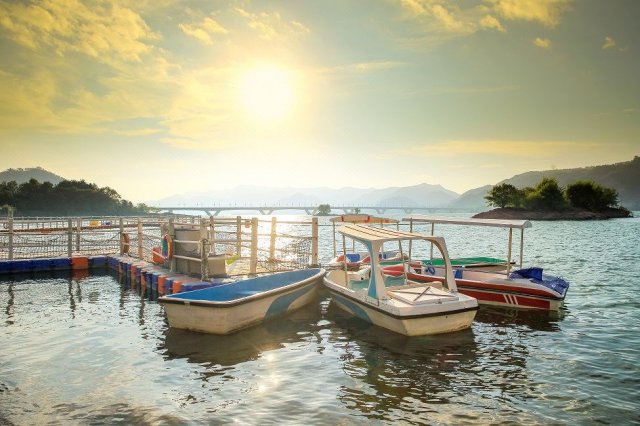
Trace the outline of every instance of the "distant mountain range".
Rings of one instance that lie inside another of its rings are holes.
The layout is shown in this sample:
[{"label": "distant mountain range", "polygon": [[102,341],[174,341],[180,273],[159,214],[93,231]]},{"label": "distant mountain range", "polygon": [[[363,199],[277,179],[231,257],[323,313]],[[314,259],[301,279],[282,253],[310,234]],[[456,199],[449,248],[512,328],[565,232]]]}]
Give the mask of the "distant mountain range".
[{"label": "distant mountain range", "polygon": [[[266,205],[283,206],[316,206],[320,204],[391,207],[395,206],[410,207],[443,207],[458,208],[478,211],[488,209],[484,197],[493,185],[487,185],[470,190],[460,195],[439,185],[422,184],[405,187],[392,187],[380,189],[347,187],[338,189],[324,187],[306,188],[273,188],[257,186],[240,186],[229,189],[193,192],[178,194],[158,200],[148,201],[147,204],[160,207],[173,206],[200,206],[213,205],[262,206]],[[580,180],[592,180],[604,186],[614,188],[618,191],[620,204],[632,210],[640,210],[640,157],[636,156],[633,160],[614,164],[570,169],[535,171],[523,173],[504,180],[498,183],[510,183],[517,187],[533,186],[544,177],[555,177],[561,186]],[[22,183],[34,178],[41,182],[48,181],[55,184],[65,179],[61,177],[39,167],[23,169],[9,169],[0,173],[0,182],[13,180]]]},{"label": "distant mountain range", "polygon": [[32,178],[34,178],[40,182],[50,182],[55,185],[66,179],[40,167],[35,168],[24,168],[10,169],[0,172],[0,182],[4,182],[15,181],[19,184],[27,182]]},{"label": "distant mountain range", "polygon": [[368,188],[364,189],[349,187],[334,189],[325,187],[307,188],[272,188],[256,186],[241,186],[231,189],[184,193],[150,202],[149,205],[160,206],[232,205],[245,206],[253,205],[304,206],[316,206],[324,203],[332,205],[352,205],[361,206],[446,207],[460,195],[444,188],[440,185],[430,185],[426,183],[407,187],[392,187],[380,189]]}]

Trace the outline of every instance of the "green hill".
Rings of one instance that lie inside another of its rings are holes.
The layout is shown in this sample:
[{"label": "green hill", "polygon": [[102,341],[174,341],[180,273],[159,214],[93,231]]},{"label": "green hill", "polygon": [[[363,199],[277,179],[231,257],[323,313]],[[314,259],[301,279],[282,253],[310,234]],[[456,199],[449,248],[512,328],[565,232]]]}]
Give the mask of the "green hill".
[{"label": "green hill", "polygon": [[[561,187],[570,183],[580,180],[592,180],[605,187],[615,188],[619,194],[619,204],[631,210],[640,210],[640,157],[635,156],[633,160],[614,164],[580,168],[534,171],[523,173],[504,180],[498,183],[508,183],[520,188],[528,186],[534,186],[544,177],[556,178]],[[463,194],[450,205],[468,208],[486,209],[487,205],[483,197],[492,186],[488,186],[470,190]]]},{"label": "green hill", "polygon": [[66,179],[40,167],[35,168],[24,168],[10,169],[0,172],[0,182],[7,182],[14,181],[18,184],[26,183],[33,178],[40,182],[50,182],[55,185]]}]

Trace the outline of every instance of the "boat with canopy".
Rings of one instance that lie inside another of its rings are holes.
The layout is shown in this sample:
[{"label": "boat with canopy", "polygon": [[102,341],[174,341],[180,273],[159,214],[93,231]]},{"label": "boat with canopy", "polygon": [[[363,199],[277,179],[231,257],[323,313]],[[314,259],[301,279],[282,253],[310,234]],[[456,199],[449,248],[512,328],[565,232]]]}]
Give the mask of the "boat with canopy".
[{"label": "boat with canopy", "polygon": [[[473,298],[458,292],[445,241],[442,237],[429,236],[389,229],[356,224],[346,224],[337,231],[343,236],[343,250],[346,251],[346,239],[350,239],[366,247],[371,262],[369,266],[356,271],[347,270],[347,261],[343,261],[343,270],[336,269],[328,272],[324,279],[324,283],[331,293],[333,303],[348,312],[368,322],[407,336],[431,335],[451,332],[468,328],[473,320],[478,308],[477,301]],[[382,273],[379,257],[385,243],[398,244],[401,259],[404,259],[403,242],[431,244],[439,251],[444,261],[445,275],[438,280],[434,280],[427,283],[414,281],[406,274],[401,274],[397,277],[386,276]]]},{"label": "boat with canopy", "polygon": [[[419,224],[431,225],[431,235],[435,235],[435,224],[471,226],[481,226],[508,229],[507,251],[505,260],[487,257],[476,257],[461,259],[453,267],[459,291],[477,299],[479,303],[514,308],[524,308],[550,310],[559,310],[563,305],[569,286],[567,281],[559,277],[543,274],[543,269],[538,267],[523,268],[524,230],[531,227],[531,222],[527,220],[507,220],[441,217],[424,215],[412,215],[402,219],[409,222],[411,232]],[[441,259],[435,258],[432,251],[429,258],[405,266],[395,265],[387,265],[382,269],[385,274],[394,275],[407,274],[416,281],[427,282],[440,280],[445,272]],[[520,231],[518,269],[513,268],[517,264],[513,259],[513,248],[514,230]],[[411,245],[409,249],[411,256]]]}]

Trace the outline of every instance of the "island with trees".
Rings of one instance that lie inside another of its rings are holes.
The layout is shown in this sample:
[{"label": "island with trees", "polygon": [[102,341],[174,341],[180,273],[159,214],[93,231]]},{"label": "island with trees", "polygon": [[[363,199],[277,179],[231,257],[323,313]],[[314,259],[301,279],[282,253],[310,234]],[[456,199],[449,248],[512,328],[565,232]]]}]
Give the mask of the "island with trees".
[{"label": "island with trees", "polygon": [[88,183],[83,180],[64,180],[56,184],[49,182],[40,182],[33,178],[26,182],[19,185],[16,181],[0,182],[0,208],[17,216],[89,216],[120,215],[137,215],[150,213],[151,208],[143,204],[135,205],[129,201],[125,200],[114,190],[108,187],[99,187],[92,183]]},{"label": "island with trees", "polygon": [[476,218],[510,219],[551,220],[580,220],[622,218],[632,216],[631,212],[618,204],[618,193],[615,189],[603,187],[595,182],[582,180],[571,183],[564,188],[560,187],[556,179],[545,177],[533,187],[517,188],[513,185],[506,183],[493,186],[485,197],[488,205],[497,207],[490,211],[479,213],[472,217]]},{"label": "island with trees", "polygon": [[314,214],[317,216],[327,216],[331,214],[331,208],[329,204],[320,204],[317,209],[317,212]]}]

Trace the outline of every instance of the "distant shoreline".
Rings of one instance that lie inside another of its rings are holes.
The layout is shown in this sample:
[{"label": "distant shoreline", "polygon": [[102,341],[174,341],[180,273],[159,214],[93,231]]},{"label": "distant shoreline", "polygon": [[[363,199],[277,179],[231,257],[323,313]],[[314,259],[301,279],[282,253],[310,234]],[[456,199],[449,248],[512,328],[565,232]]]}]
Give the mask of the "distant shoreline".
[{"label": "distant shoreline", "polygon": [[569,209],[561,211],[537,210],[528,210],[508,207],[506,208],[499,208],[492,210],[479,213],[473,216],[473,218],[492,219],[508,219],[541,220],[551,221],[560,220],[603,220],[615,218],[622,218],[633,217],[633,214],[625,208],[611,208],[601,212],[595,212],[582,209]]}]

